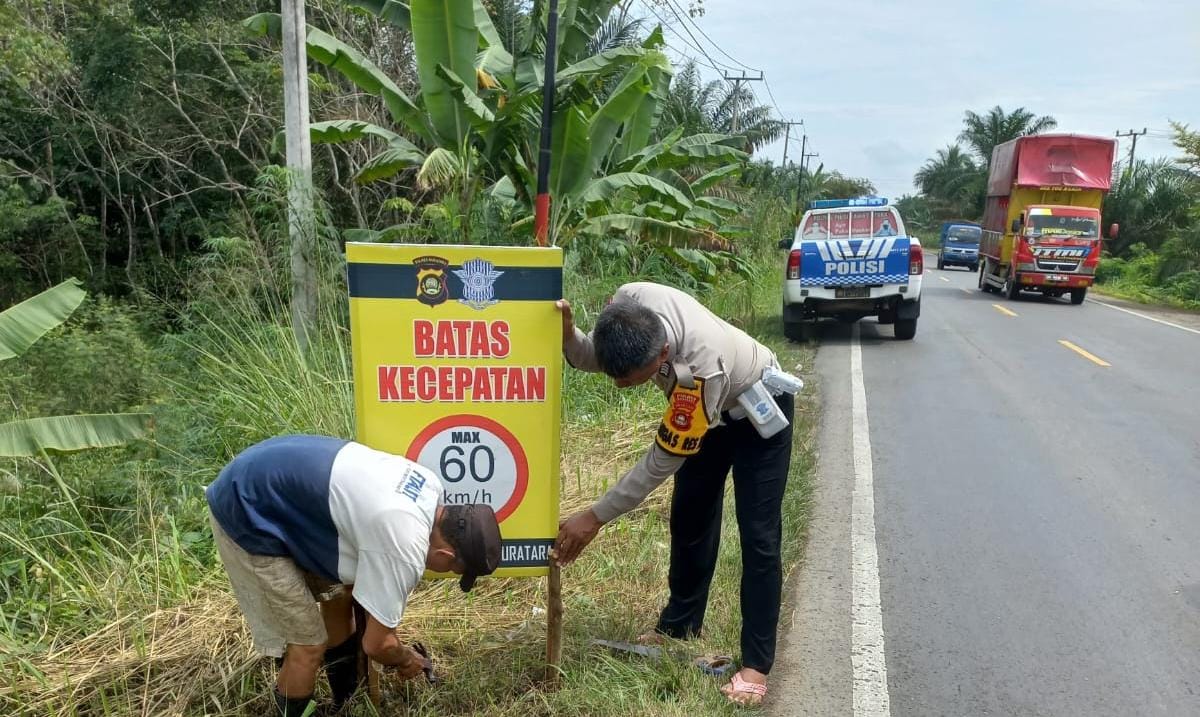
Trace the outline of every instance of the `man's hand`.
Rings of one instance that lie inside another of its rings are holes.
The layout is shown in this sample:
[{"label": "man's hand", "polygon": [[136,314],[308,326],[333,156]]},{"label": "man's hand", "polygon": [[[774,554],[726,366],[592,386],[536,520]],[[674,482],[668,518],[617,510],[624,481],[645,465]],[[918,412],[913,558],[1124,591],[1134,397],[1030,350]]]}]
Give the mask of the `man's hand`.
[{"label": "man's hand", "polygon": [[573,312],[570,303],[564,299],[556,300],[556,306],[560,311],[562,315],[563,337],[563,342],[564,346],[574,339],[575,333],[575,327],[573,319]]},{"label": "man's hand", "polygon": [[404,680],[412,679],[423,674],[424,669],[430,664],[427,659],[405,644],[401,649],[407,653],[407,659],[394,666],[394,672]]},{"label": "man's hand", "polygon": [[590,542],[594,539],[604,523],[600,521],[590,509],[585,509],[561,523],[559,531],[554,548],[557,552],[559,565],[564,566],[570,565]]}]

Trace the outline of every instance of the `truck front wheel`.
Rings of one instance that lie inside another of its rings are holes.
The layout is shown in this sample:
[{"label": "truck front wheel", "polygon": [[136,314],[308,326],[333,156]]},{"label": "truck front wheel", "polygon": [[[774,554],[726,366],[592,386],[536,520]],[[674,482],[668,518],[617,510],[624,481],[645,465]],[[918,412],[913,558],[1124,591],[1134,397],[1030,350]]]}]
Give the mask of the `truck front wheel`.
[{"label": "truck front wheel", "polygon": [[1015,271],[1010,271],[1006,279],[1002,289],[1002,293],[1007,299],[1014,300],[1018,298],[1020,291],[1020,284],[1018,283]]},{"label": "truck front wheel", "polygon": [[1071,299],[1071,303],[1074,305],[1079,305],[1083,303],[1086,297],[1087,291],[1087,287],[1082,288],[1073,289],[1070,291]]},{"label": "truck front wheel", "polygon": [[917,325],[917,319],[896,319],[894,326],[894,335],[897,340],[912,340],[915,336]]}]

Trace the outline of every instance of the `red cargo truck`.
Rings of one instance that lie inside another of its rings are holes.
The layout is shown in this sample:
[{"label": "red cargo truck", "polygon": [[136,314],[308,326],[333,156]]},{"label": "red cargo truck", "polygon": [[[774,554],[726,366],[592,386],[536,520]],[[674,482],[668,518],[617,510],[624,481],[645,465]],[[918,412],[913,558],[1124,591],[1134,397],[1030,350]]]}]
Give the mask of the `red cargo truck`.
[{"label": "red cargo truck", "polygon": [[[1081,304],[1093,282],[1101,254],[1100,222],[1103,198],[1110,189],[1115,139],[1067,134],[1046,134],[1019,138],[994,147],[990,168],[980,250],[982,256],[978,286],[985,291],[999,291],[1011,299],[1024,290],[1038,291],[1051,298],[1070,293],[1072,304]],[[1111,226],[1108,236],[1115,237],[1117,225]]]}]

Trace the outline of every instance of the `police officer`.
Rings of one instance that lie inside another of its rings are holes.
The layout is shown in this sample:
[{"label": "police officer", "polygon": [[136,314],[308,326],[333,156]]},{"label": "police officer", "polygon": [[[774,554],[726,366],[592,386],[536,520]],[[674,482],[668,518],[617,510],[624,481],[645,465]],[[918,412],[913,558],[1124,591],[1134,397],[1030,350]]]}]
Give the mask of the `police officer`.
[{"label": "police officer", "polygon": [[762,436],[750,417],[738,411],[738,397],[759,383],[768,367],[778,368],[772,351],[721,319],[688,294],[666,286],[642,282],[623,285],[597,319],[593,332],[587,336],[575,327],[569,302],[559,301],[563,322],[564,357],[577,370],[606,373],[619,388],[632,387],[652,380],[667,395],[667,408],[648,452],[593,506],[572,516],[561,524],[556,546],[559,563],[569,565],[594,538],[602,526],[642,503],[649,493],[671,475],[675,475],[670,514],[670,597],[657,623],[656,634],[685,640],[700,634],[718,552],[724,488],[727,474],[732,470],[743,567],[740,590],[742,619],[741,645],[742,668],[722,690],[732,701],[757,705],[765,695],[767,678],[774,660],[781,593],[781,504],[788,476],[792,438],[793,398],[784,391],[773,398],[788,425],[769,437]]}]

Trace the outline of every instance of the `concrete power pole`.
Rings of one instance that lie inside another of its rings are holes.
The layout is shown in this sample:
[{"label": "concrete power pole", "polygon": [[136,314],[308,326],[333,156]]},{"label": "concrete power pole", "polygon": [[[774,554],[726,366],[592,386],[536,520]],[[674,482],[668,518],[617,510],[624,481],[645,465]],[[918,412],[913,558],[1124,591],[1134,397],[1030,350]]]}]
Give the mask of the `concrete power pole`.
[{"label": "concrete power pole", "polygon": [[732,92],[733,103],[732,131],[736,134],[739,130],[739,106],[738,95],[740,88],[742,82],[759,81],[763,81],[764,75],[760,71],[757,77],[752,77],[745,74],[744,73],[738,76],[731,76],[727,72],[723,74],[725,80],[734,83],[733,94]]},{"label": "concrete power pole", "polygon": [[1133,171],[1137,140],[1139,136],[1147,135],[1147,128],[1143,128],[1142,132],[1136,132],[1131,129],[1127,132],[1123,133],[1119,131],[1116,132],[1116,137],[1132,137],[1132,142],[1129,154],[1129,159],[1128,164],[1130,171]]},{"label": "concrete power pole", "polygon": [[310,120],[306,53],[306,27],[304,0],[281,0],[283,71],[285,111],[286,160],[289,173],[288,198],[289,216],[290,260],[292,275],[291,313],[294,333],[302,353],[307,353],[310,332],[315,324],[317,308],[317,274],[314,266],[315,224],[313,199],[311,145],[309,127]]},{"label": "concrete power pole", "polygon": [[790,137],[790,128],[793,126],[803,126],[804,123],[802,119],[800,122],[786,121],[781,122],[781,124],[785,125],[785,144],[782,162],[782,167],[786,170],[788,152]]}]

